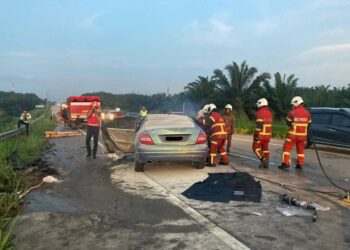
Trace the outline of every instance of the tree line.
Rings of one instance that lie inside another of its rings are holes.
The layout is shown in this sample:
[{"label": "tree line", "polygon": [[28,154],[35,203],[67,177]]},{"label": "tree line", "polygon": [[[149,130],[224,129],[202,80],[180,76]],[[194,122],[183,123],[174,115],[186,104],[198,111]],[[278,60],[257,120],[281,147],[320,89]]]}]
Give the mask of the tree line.
[{"label": "tree line", "polygon": [[23,93],[8,92],[0,91],[0,119],[1,117],[10,116],[19,116],[22,112],[24,110],[31,110],[35,108],[35,105],[41,104],[45,104],[46,102],[47,101],[40,98],[36,95],[32,93],[27,93],[23,94]]},{"label": "tree line", "polygon": [[103,107],[113,108],[118,107],[128,111],[138,111],[141,106],[146,106],[150,112],[179,112],[184,110],[188,113],[194,113],[208,103],[215,103],[221,110],[228,103],[232,104],[236,113],[253,118],[256,108],[255,104],[258,99],[263,97],[267,99],[272,110],[277,119],[284,119],[291,106],[290,106],[291,97],[298,95],[302,96],[307,107],[350,107],[350,84],[346,87],[332,87],[329,85],[321,85],[310,87],[306,87],[298,86],[299,79],[293,74],[290,75],[282,74],[278,72],[272,75],[266,72],[259,73],[257,67],[250,67],[245,61],[240,64],[233,62],[229,64],[223,69],[215,69],[211,76],[199,76],[192,82],[188,83],[185,87],[183,92],[172,95],[168,95],[161,93],[151,95],[133,94],[114,94],[103,92],[87,93],[83,95],[100,95]]}]

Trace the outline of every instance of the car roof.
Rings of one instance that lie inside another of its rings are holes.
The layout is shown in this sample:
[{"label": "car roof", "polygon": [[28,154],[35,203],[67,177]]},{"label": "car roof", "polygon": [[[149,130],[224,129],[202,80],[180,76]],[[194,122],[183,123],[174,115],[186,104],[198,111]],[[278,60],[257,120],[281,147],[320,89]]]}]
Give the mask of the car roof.
[{"label": "car roof", "polygon": [[144,127],[147,129],[166,128],[176,128],[180,127],[185,128],[183,127],[189,128],[193,128],[196,126],[192,118],[186,115],[172,114],[149,114],[145,119]]},{"label": "car roof", "polygon": [[313,107],[308,110],[313,111],[317,111],[315,110],[320,111],[343,111],[349,113],[350,113],[350,108],[342,108],[326,107]]}]

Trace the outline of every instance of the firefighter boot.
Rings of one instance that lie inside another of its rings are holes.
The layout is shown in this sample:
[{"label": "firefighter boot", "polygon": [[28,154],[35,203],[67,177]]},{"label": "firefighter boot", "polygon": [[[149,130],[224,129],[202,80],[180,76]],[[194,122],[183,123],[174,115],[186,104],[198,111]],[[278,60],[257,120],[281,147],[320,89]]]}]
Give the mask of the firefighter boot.
[{"label": "firefighter boot", "polygon": [[302,165],[297,164],[295,167],[296,170],[303,170]]},{"label": "firefighter boot", "polygon": [[263,160],[263,164],[262,168],[268,169],[269,167],[269,159],[265,159]]},{"label": "firefighter boot", "polygon": [[280,167],[279,165],[278,168],[283,170],[291,168],[290,167],[290,166],[284,163],[281,163]]},{"label": "firefighter boot", "polygon": [[261,158],[260,161],[259,168],[264,168],[264,158]]}]

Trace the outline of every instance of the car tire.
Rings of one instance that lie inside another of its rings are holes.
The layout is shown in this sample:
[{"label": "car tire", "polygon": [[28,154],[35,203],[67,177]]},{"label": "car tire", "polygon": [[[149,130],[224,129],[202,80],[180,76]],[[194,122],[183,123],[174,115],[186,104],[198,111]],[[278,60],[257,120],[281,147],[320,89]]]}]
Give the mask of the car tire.
[{"label": "car tire", "polygon": [[200,161],[202,162],[197,162],[196,165],[197,170],[198,169],[202,169],[206,166],[206,162],[204,161]]},{"label": "car tire", "polygon": [[135,161],[135,166],[134,168],[135,172],[143,172],[144,170],[144,168],[145,164],[136,160]]}]

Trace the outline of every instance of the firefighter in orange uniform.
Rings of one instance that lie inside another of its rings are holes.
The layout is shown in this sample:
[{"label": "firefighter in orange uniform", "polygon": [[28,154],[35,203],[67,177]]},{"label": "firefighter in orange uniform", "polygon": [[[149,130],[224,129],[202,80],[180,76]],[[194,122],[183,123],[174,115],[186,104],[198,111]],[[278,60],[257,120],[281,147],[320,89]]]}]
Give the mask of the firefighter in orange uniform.
[{"label": "firefighter in orange uniform", "polygon": [[224,120],[220,114],[217,110],[215,104],[210,104],[208,109],[209,115],[202,121],[204,125],[209,127],[209,138],[210,142],[209,159],[209,166],[216,166],[217,160],[217,152],[219,152],[222,160],[218,163],[224,165],[228,165],[229,161],[226,151],[224,147],[227,137],[227,132]]},{"label": "firefighter in orange uniform", "polygon": [[254,134],[254,138],[252,148],[254,152],[257,156],[261,162],[259,168],[269,168],[269,144],[271,136],[272,128],[272,123],[273,117],[271,112],[268,106],[268,101],[264,98],[257,100],[257,105],[258,109],[256,115],[256,128]]},{"label": "firefighter in orange uniform", "polygon": [[300,96],[297,96],[292,99],[291,103],[294,107],[288,114],[287,119],[289,127],[289,131],[283,147],[282,160],[282,164],[277,168],[282,169],[289,169],[290,165],[290,152],[294,145],[296,145],[297,154],[297,158],[296,169],[301,170],[304,163],[304,149],[307,142],[307,132],[308,126],[311,122],[311,117],[309,112],[305,109],[303,105],[304,101]]}]

